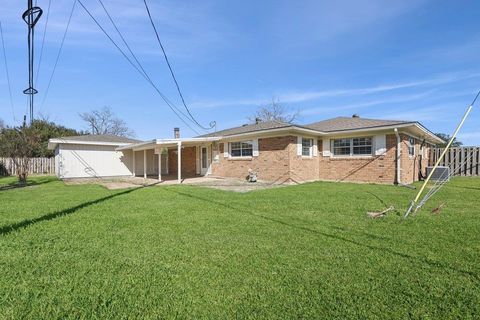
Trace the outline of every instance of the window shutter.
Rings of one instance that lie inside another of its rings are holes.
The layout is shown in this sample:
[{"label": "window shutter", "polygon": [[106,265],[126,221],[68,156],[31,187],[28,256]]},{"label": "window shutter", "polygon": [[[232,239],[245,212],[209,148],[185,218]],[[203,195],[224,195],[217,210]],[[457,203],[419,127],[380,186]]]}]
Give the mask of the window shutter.
[{"label": "window shutter", "polygon": [[223,144],[224,146],[224,158],[228,158],[229,156],[229,143],[225,143]]},{"label": "window shutter", "polygon": [[297,156],[301,156],[302,154],[302,138],[301,136],[297,136]]},{"label": "window shutter", "polygon": [[258,137],[257,139],[252,140],[252,155],[255,157],[259,156]]},{"label": "window shutter", "polygon": [[323,146],[322,144],[323,150],[323,156],[325,157],[329,157],[331,156],[330,147],[330,139],[324,139],[322,140]]},{"label": "window shutter", "polygon": [[375,155],[384,155],[386,152],[387,151],[386,146],[386,135],[377,135],[375,136],[374,137],[374,141]]},{"label": "window shutter", "polygon": [[318,156],[318,150],[317,139],[313,139],[313,155],[314,157]]}]

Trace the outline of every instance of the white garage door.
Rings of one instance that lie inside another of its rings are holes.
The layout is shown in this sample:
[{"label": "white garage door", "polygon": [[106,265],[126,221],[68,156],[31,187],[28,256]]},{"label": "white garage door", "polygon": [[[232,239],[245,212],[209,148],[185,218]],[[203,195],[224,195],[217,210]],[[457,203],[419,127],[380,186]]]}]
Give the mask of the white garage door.
[{"label": "white garage door", "polygon": [[128,150],[124,152],[115,151],[116,146],[89,145],[73,144],[60,144],[56,157],[56,162],[58,170],[57,173],[60,178],[81,178],[102,177],[131,176],[132,160],[131,151]]}]

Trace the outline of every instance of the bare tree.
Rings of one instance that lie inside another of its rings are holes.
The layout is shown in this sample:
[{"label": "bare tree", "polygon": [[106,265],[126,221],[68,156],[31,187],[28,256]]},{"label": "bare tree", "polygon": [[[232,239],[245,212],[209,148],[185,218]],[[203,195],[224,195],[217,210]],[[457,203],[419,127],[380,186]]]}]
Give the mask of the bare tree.
[{"label": "bare tree", "polygon": [[125,121],[117,117],[108,106],[98,110],[93,110],[90,112],[80,113],[80,118],[88,124],[88,130],[93,134],[106,134],[119,136],[126,137],[132,137],[135,135],[134,131],[130,129],[127,125]]},{"label": "bare tree", "polygon": [[40,136],[37,129],[34,127],[28,127],[24,126],[22,127],[6,128],[1,130],[0,137],[0,153],[7,157],[12,158],[16,168],[18,178],[21,185],[25,185],[27,180],[29,170],[30,160],[34,155],[35,150],[39,149],[40,141]]},{"label": "bare tree", "polygon": [[266,105],[259,107],[252,117],[247,117],[251,123],[255,123],[259,121],[279,121],[283,122],[290,123],[294,122],[299,117],[300,113],[299,111],[292,111],[280,103],[278,100],[272,99],[272,102]]},{"label": "bare tree", "polygon": [[0,130],[4,128],[5,128],[5,124],[3,120],[0,118]]}]

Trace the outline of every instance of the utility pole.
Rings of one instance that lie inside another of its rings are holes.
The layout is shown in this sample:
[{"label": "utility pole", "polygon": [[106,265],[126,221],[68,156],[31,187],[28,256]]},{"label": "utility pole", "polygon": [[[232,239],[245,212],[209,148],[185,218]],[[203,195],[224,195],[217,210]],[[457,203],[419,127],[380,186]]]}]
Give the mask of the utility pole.
[{"label": "utility pole", "polygon": [[29,75],[29,79],[28,83],[29,87],[23,91],[24,94],[29,95],[29,103],[30,123],[31,125],[33,120],[34,114],[34,95],[39,92],[34,88],[34,28],[36,24],[41,16],[43,12],[41,8],[33,5],[33,0],[27,0],[27,10],[23,13],[22,18],[27,24],[28,28],[28,55]]}]

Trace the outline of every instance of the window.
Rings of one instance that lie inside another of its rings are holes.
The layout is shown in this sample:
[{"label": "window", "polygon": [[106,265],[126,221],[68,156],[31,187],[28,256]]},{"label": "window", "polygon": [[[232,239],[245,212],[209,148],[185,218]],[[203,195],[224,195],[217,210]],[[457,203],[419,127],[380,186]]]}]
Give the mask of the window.
[{"label": "window", "polygon": [[408,144],[408,148],[409,156],[414,156],[415,154],[415,139],[413,138],[409,138]]},{"label": "window", "polygon": [[311,157],[313,152],[313,139],[303,138],[302,139],[302,156],[304,156]]},{"label": "window", "polygon": [[230,153],[231,157],[248,157],[252,156],[253,152],[253,145],[252,141],[244,141],[240,142],[234,142],[230,143]]},{"label": "window", "polygon": [[333,154],[336,156],[368,156],[372,155],[373,148],[372,145],[372,137],[360,137],[358,138],[337,139],[333,140]]},{"label": "window", "polygon": [[335,139],[333,143],[333,154],[336,155],[350,155],[351,151],[351,139]]},{"label": "window", "polygon": [[364,137],[366,138],[353,138],[353,154],[356,155],[371,155],[372,153],[372,138],[368,137]]}]

